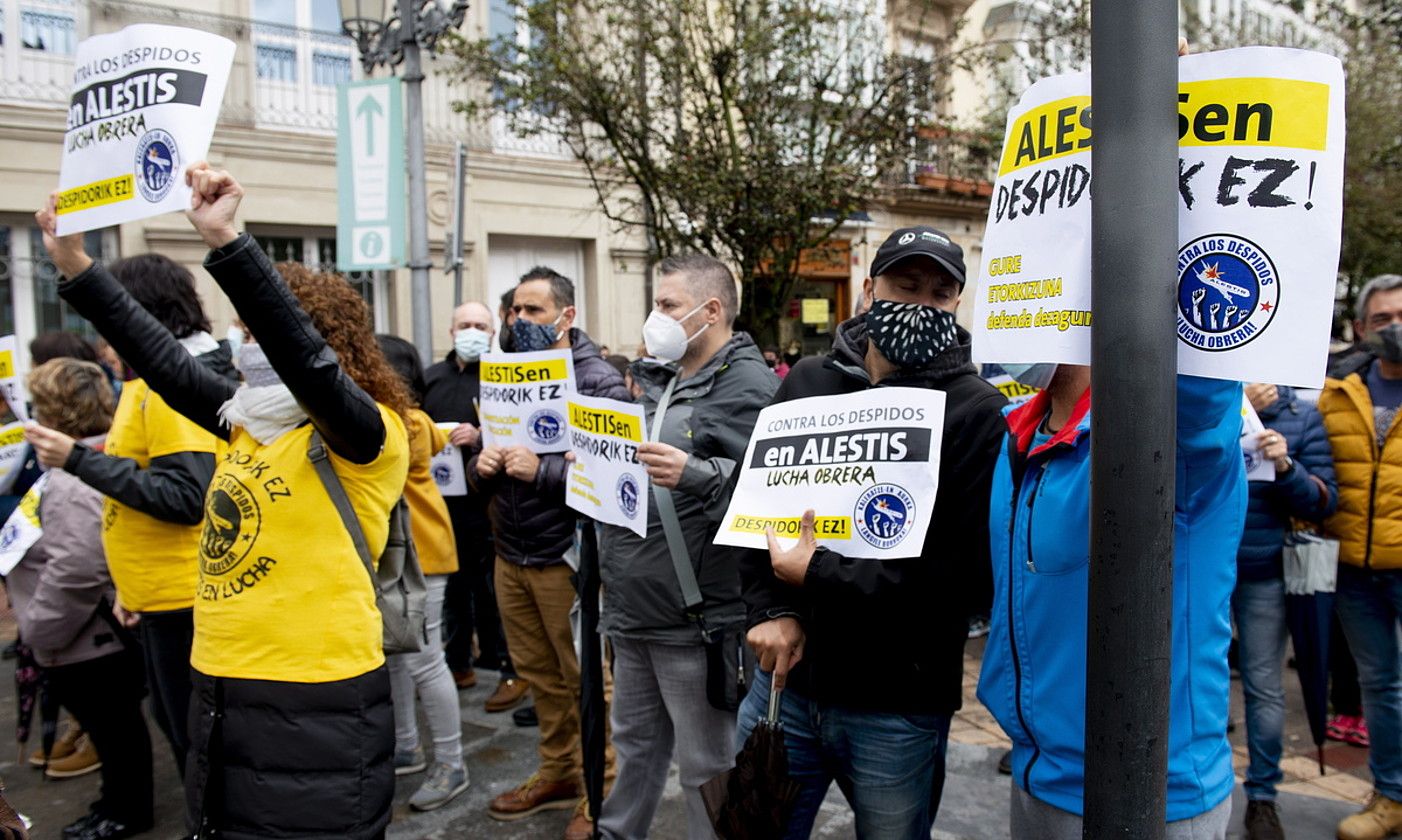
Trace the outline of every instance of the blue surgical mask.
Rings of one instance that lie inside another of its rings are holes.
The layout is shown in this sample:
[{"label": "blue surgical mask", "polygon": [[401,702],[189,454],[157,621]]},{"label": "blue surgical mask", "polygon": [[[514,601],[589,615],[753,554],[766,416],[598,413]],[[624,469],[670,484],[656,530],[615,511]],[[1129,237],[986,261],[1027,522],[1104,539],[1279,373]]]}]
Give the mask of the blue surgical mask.
[{"label": "blue surgical mask", "polygon": [[550,349],[560,337],[556,326],[563,317],[562,313],[554,322],[547,324],[537,324],[518,316],[512,326],[514,352],[534,352]]},{"label": "blue surgical mask", "polygon": [[1042,363],[1022,364],[1000,363],[1004,370],[1016,381],[1026,386],[1039,390],[1045,389],[1051,382],[1058,366],[1053,363]]},{"label": "blue surgical mask", "polygon": [[490,334],[476,328],[465,328],[457,331],[454,336],[454,349],[457,356],[462,362],[476,362],[490,347]]}]

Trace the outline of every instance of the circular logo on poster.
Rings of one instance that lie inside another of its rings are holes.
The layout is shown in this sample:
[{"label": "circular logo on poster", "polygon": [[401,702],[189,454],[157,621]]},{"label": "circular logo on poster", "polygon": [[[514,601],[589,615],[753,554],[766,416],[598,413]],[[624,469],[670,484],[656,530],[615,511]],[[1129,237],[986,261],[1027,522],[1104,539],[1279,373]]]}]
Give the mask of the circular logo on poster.
[{"label": "circular logo on poster", "polygon": [[1246,344],[1266,331],[1279,306],[1279,279],[1270,257],[1258,246],[1246,239],[1228,234],[1214,234],[1199,238],[1187,244],[1179,253],[1178,310],[1178,334],[1181,341],[1195,348],[1213,352],[1233,350]]},{"label": "circular logo on poster", "polygon": [[854,515],[857,530],[861,537],[870,544],[882,549],[889,549],[900,543],[911,530],[916,508],[913,498],[904,488],[893,484],[877,484],[867,489],[857,500]]},{"label": "circular logo on poster", "polygon": [[152,129],[138,140],[135,164],[138,190],[148,202],[157,202],[165,198],[174,185],[179,165],[179,155],[175,140],[169,133],[159,129]]},{"label": "circular logo on poster", "polygon": [[18,526],[13,523],[6,523],[0,530],[0,551],[8,551],[18,540],[20,535]]},{"label": "circular logo on poster", "polygon": [[556,443],[564,432],[564,420],[559,413],[549,409],[543,409],[534,413],[528,418],[527,427],[527,432],[531,439],[540,445],[548,445]]},{"label": "circular logo on poster", "polygon": [[232,475],[222,473],[215,476],[206,498],[204,527],[201,539],[201,565],[205,574],[215,576],[225,574],[239,565],[249,552],[259,532],[261,519],[258,504],[249,489]]},{"label": "circular logo on poster", "polygon": [[620,509],[630,519],[636,518],[639,508],[639,488],[635,478],[630,474],[626,473],[620,476],[616,486],[616,494]]},{"label": "circular logo on poster", "polygon": [[442,464],[434,464],[431,468],[431,474],[436,484],[441,487],[447,486],[450,482],[453,476],[453,472],[451,468]]}]

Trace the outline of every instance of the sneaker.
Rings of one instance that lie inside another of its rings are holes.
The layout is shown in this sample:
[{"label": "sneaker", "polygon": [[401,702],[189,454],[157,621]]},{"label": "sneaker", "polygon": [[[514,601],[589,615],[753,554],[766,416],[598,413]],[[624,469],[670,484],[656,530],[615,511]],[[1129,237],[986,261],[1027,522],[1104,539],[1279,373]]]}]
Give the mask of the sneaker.
[{"label": "sneaker", "polygon": [[46,777],[54,779],[73,778],[97,771],[102,767],[102,762],[88,735],[83,735],[77,741],[74,752],[62,759],[50,761],[45,771]]},{"label": "sneaker", "polygon": [[417,773],[426,769],[427,763],[423,749],[421,745],[413,750],[396,750],[394,756],[394,771],[396,776],[402,776]]},{"label": "sneaker", "polygon": [[1280,822],[1276,804],[1272,801],[1255,800],[1249,801],[1245,819],[1246,840],[1284,840],[1285,836]]},{"label": "sneaker", "polygon": [[496,713],[506,711],[518,705],[525,697],[528,691],[528,684],[522,679],[515,677],[506,677],[501,680],[496,690],[484,703],[484,710],[490,713]]},{"label": "sneaker", "polygon": [[988,635],[990,628],[990,621],[988,615],[981,615],[970,619],[968,625],[967,638],[972,639],[978,638]]},{"label": "sneaker", "polygon": [[1375,791],[1369,803],[1363,811],[1345,818],[1337,827],[1337,840],[1382,840],[1402,830],[1402,804]]},{"label": "sneaker", "polygon": [[545,781],[537,772],[515,789],[497,796],[489,806],[488,815],[497,820],[510,821],[520,819],[544,810],[564,810],[576,807],[580,795],[579,784],[574,780]]},{"label": "sneaker", "polygon": [[467,789],[469,785],[468,775],[465,767],[454,768],[447,764],[437,763],[419,789],[410,797],[409,804],[414,810],[427,811],[439,808]]},{"label": "sneaker", "polygon": [[594,833],[594,822],[588,807],[588,800],[585,796],[579,802],[570,821],[565,830],[563,840],[592,840]]},{"label": "sneaker", "polygon": [[[71,756],[76,750],[76,744],[83,733],[82,728],[70,721],[63,734],[54,744],[48,759],[51,762]],[[43,768],[46,762],[41,748],[32,753],[29,759],[30,766]]]},{"label": "sneaker", "polygon": [[1350,726],[1353,719],[1351,716],[1341,715],[1335,715],[1329,718],[1326,727],[1326,737],[1331,740],[1345,742],[1345,733]]},{"label": "sneaker", "polygon": [[1345,730],[1344,735],[1344,741],[1349,744],[1356,747],[1367,748],[1370,746],[1370,740],[1368,728],[1365,719],[1362,717],[1353,718],[1354,725],[1349,729]]}]

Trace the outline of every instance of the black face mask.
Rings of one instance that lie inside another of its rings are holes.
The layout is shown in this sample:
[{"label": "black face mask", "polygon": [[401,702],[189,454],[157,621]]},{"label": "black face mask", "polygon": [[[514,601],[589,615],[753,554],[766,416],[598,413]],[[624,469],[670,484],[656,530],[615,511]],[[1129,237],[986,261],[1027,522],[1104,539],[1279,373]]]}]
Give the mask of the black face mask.
[{"label": "black face mask", "polygon": [[900,303],[876,298],[865,317],[870,339],[886,359],[899,367],[920,367],[930,364],[943,352],[957,343],[955,315],[950,312],[916,303]]},{"label": "black face mask", "polygon": [[766,358],[765,360],[768,367],[775,368],[777,364],[777,360],[770,358]]},{"label": "black face mask", "polygon": [[1392,363],[1402,362],[1402,324],[1394,323],[1370,333],[1365,337],[1365,343],[1379,358]]},{"label": "black face mask", "polygon": [[498,332],[498,342],[500,347],[503,352],[514,352],[515,348],[514,332],[510,327],[505,327]]}]

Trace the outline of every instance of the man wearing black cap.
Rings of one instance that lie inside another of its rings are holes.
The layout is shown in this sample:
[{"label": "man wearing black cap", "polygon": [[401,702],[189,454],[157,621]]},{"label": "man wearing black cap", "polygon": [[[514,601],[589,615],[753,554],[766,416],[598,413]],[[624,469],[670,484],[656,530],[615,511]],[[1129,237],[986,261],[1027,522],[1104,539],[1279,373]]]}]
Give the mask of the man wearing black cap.
[{"label": "man wearing black cap", "polygon": [[785,688],[781,708],[791,775],[802,787],[785,838],[806,838],[831,781],[836,780],[855,811],[857,836],[873,838],[928,838],[943,787],[945,750],[951,715],[961,706],[963,652],[970,612],[987,608],[991,593],[987,524],[989,491],[995,459],[1008,428],[1000,413],[1007,400],[981,378],[970,360],[971,335],[954,322],[965,277],[962,249],[934,227],[918,226],[896,230],[879,248],[862,292],[871,309],[840,325],[831,354],[799,361],[782,384],[773,402],[816,396],[840,397],[876,387],[929,387],[946,393],[939,485],[931,523],[920,557],[895,560],[853,559],[803,540],[787,551],[749,550],[741,562],[750,643],[760,657],[760,672],[739,713],[740,744],[766,712],[771,682]]}]

